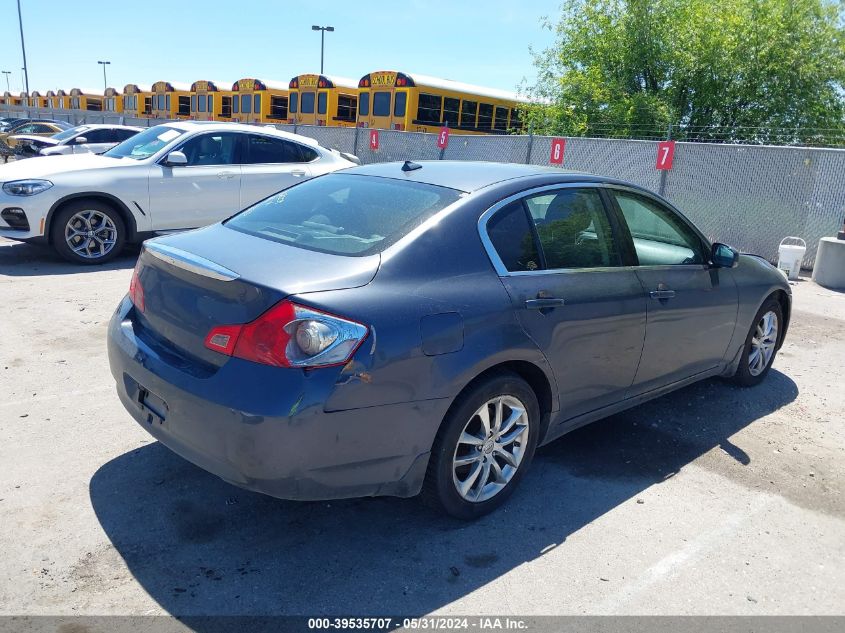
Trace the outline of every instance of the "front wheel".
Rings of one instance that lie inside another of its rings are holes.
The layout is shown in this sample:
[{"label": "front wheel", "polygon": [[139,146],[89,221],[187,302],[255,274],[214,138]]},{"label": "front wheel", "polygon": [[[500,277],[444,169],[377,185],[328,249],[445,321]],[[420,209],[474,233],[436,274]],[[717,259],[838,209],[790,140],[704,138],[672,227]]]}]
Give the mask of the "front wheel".
[{"label": "front wheel", "polygon": [[51,224],[51,237],[53,246],[60,255],[71,262],[85,264],[100,264],[110,260],[119,254],[123,248],[126,237],[125,225],[120,215],[111,205],[95,200],[81,200],[72,202],[59,211]]},{"label": "front wheel", "polygon": [[493,511],[505,502],[525,473],[533,456],[539,437],[540,410],[535,393],[527,383],[515,374],[501,373],[490,377],[459,398],[447,415],[435,441],[423,489],[423,498],[428,504],[457,518],[473,519]]},{"label": "front wheel", "polygon": [[746,387],[758,385],[766,376],[770,370],[778,349],[783,330],[783,314],[781,304],[776,299],[768,299],[756,314],[746,339],[739,365],[733,379],[736,384]]}]

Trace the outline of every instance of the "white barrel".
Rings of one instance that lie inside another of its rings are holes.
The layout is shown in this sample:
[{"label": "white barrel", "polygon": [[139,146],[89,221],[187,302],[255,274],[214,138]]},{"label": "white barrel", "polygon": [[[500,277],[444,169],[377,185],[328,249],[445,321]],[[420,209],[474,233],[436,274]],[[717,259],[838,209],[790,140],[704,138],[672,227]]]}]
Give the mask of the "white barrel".
[{"label": "white barrel", "polygon": [[778,250],[778,263],[777,267],[791,280],[798,280],[801,268],[801,264],[806,252],[806,242],[800,237],[789,236],[784,238],[779,245]]}]

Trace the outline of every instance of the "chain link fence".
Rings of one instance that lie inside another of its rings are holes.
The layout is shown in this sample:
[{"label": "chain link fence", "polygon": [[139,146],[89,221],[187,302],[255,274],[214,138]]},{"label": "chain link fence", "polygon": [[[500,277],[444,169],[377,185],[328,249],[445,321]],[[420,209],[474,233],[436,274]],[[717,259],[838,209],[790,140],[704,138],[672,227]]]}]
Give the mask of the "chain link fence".
[{"label": "chain link fence", "polygon": [[[775,263],[779,241],[785,236],[799,236],[807,241],[807,250],[803,266],[813,268],[819,238],[837,233],[845,216],[845,150],[796,147],[677,142],[671,172],[661,172],[656,169],[657,141],[599,138],[566,138],[563,168],[608,176],[633,183],[662,194],[694,221],[709,238],[727,243],[747,252],[757,253]],[[410,160],[473,160],[548,165],[553,138],[528,135],[450,135],[447,147],[442,151],[436,146],[436,134],[378,129],[378,149],[370,148],[370,129],[295,125],[274,125],[278,129],[314,138],[323,146],[358,156],[363,164]],[[166,121],[157,119],[125,117],[117,113],[10,109],[0,106],[0,112],[13,116],[28,116],[60,119],[74,124],[93,123],[115,123],[147,127]]]}]

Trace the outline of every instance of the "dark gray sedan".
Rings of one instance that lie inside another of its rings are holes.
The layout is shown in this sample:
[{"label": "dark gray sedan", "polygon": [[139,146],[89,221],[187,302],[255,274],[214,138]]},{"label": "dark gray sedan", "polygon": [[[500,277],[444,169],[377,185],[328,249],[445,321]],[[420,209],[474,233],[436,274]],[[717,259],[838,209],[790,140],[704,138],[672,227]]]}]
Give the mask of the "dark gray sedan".
[{"label": "dark gray sedan", "polygon": [[142,426],[175,452],[233,484],[282,498],[319,499],[372,495],[422,496],[443,511],[461,518],[474,518],[495,509],[512,493],[529,466],[536,447],[578,427],[707,377],[724,376],[748,387],[765,379],[788,328],[792,293],[782,274],[762,259],[707,240],[686,218],[662,198],[635,186],[606,178],[534,166],[441,161],[371,165],[326,175],[291,187],[215,226],[145,242],[127,297],[118,307],[109,328],[109,358],[122,403]]}]

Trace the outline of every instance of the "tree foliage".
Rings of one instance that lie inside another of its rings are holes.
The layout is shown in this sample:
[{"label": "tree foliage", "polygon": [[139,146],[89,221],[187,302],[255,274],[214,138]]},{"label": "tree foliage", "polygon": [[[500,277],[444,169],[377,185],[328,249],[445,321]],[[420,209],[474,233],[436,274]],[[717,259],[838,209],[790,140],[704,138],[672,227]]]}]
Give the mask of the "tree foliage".
[{"label": "tree foliage", "polygon": [[565,0],[557,25],[546,23],[558,33],[555,46],[534,56],[539,80],[527,93],[541,104],[527,108],[526,117],[535,132],[574,135],[662,136],[672,123],[676,138],[733,140],[742,139],[763,142],[819,142],[821,136],[845,138],[845,2],[826,0]]}]

